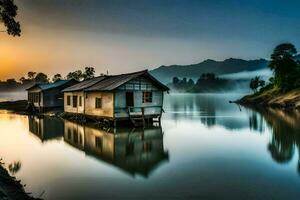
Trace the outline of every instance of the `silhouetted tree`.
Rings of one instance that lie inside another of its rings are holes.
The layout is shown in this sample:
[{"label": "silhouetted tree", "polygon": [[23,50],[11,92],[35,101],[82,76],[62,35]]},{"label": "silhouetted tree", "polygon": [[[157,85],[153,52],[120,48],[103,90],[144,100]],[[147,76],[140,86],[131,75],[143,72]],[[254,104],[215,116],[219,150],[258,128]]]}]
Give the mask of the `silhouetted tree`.
[{"label": "silhouetted tree", "polygon": [[35,72],[29,72],[27,73],[28,79],[33,80],[34,79],[36,74],[38,73]]},{"label": "silhouetted tree", "polygon": [[95,69],[92,67],[85,67],[85,72],[82,74],[82,78],[85,80],[90,79],[95,77]]},{"label": "silhouetted tree", "polygon": [[194,83],[193,79],[189,79],[187,83],[189,87],[190,87],[194,86],[195,83]]},{"label": "silhouetted tree", "polygon": [[208,80],[212,80],[216,79],[216,75],[213,73],[203,73],[200,78],[203,79]]},{"label": "silhouetted tree", "polygon": [[296,86],[295,84],[299,78],[300,68],[299,70],[299,65],[295,59],[295,57],[297,53],[297,51],[294,45],[289,43],[285,43],[278,45],[274,50],[271,56],[271,61],[269,65],[269,66],[274,73],[274,82],[276,86],[277,86],[284,91],[286,91],[295,88]]},{"label": "silhouetted tree", "polygon": [[22,77],[18,80],[22,83],[26,80],[25,77]]},{"label": "silhouetted tree", "polygon": [[174,77],[172,81],[173,85],[174,83],[175,85],[179,83],[179,81],[180,81],[178,77]]},{"label": "silhouetted tree", "polygon": [[55,82],[59,80],[62,80],[62,78],[61,74],[55,74],[52,79],[53,82]]},{"label": "silhouetted tree", "polygon": [[257,89],[265,86],[265,81],[260,79],[260,77],[258,76],[254,77],[256,78],[251,79],[250,84],[250,89],[255,93],[259,90]]},{"label": "silhouetted tree", "polygon": [[15,4],[13,0],[0,0],[0,22],[4,23],[5,26],[7,30],[6,31],[9,35],[18,36],[20,36],[21,32],[20,23],[15,20],[15,18],[17,14],[18,7]]},{"label": "silhouetted tree", "polygon": [[7,79],[6,82],[8,85],[16,85],[17,83],[17,81],[16,80],[12,78],[13,79]]},{"label": "silhouetted tree", "polygon": [[68,73],[67,77],[65,78],[69,79],[67,80],[74,79],[78,81],[81,81],[83,77],[83,75],[81,74],[83,74],[81,70],[79,70],[72,72]]},{"label": "silhouetted tree", "polygon": [[35,81],[39,83],[48,83],[49,81],[48,76],[46,74],[42,73],[38,73],[35,77]]}]

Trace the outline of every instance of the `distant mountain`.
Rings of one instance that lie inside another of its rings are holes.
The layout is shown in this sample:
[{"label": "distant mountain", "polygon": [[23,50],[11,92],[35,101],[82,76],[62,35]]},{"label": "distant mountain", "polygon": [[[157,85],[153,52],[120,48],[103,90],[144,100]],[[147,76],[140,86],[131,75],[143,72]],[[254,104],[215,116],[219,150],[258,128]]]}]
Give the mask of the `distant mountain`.
[{"label": "distant mountain", "polygon": [[254,71],[263,69],[267,68],[268,61],[264,59],[251,60],[247,60],[231,58],[223,61],[217,61],[209,59],[197,64],[185,65],[180,65],[162,66],[151,71],[150,73],[155,77],[161,81],[165,83],[171,82],[172,78],[175,77],[184,78],[182,77],[193,78],[195,79],[200,77],[202,73],[215,73],[216,75],[220,75],[245,71]]}]

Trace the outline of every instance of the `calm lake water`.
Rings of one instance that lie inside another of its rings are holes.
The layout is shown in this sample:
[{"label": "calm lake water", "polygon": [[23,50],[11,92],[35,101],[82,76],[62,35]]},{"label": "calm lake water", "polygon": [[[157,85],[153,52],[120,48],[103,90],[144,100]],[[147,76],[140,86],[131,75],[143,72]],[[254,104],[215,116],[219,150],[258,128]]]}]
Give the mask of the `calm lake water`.
[{"label": "calm lake water", "polygon": [[165,96],[165,111],[162,122],[162,127],[151,127],[144,130],[138,129],[117,129],[103,130],[89,127],[52,117],[39,118],[16,115],[1,111],[0,118],[0,155],[4,160],[7,168],[12,162],[11,172],[26,185],[26,191],[46,199],[183,199],[300,199],[300,163],[299,159],[300,139],[300,112],[284,112],[276,110],[255,111],[227,103],[242,96],[238,94],[207,94],[195,95],[191,94],[179,95],[174,94]]}]

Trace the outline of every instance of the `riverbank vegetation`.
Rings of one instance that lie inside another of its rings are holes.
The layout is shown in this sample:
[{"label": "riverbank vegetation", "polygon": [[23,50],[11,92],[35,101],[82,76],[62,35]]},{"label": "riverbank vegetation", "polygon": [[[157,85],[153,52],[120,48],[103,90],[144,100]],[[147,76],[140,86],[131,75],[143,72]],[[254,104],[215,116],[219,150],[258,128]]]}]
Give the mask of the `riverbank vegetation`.
[{"label": "riverbank vegetation", "polygon": [[264,105],[280,107],[287,108],[300,108],[300,65],[299,56],[297,56],[297,51],[296,47],[292,44],[288,43],[284,43],[277,46],[274,50],[271,56],[271,60],[269,64],[269,68],[273,71],[273,77],[270,78],[268,84],[260,84],[261,80],[257,77],[251,80],[250,84],[250,88],[254,91],[254,94],[243,97],[239,102],[242,104],[247,104]]},{"label": "riverbank vegetation", "polygon": [[24,90],[36,83],[49,83],[64,79],[67,80],[74,79],[80,81],[90,79],[94,77],[95,77],[95,69],[92,67],[85,67],[84,70],[76,70],[72,72],[70,72],[64,77],[60,74],[55,74],[52,78],[46,74],[42,72],[28,72],[27,75],[22,77],[17,80],[13,78],[8,79],[4,81],[0,81],[0,92],[8,92],[20,90]]},{"label": "riverbank vegetation", "polygon": [[174,77],[172,81],[173,82],[167,85],[171,88],[171,90],[178,92],[196,93],[217,92],[225,92],[235,90],[237,87],[237,85],[242,85],[246,81],[242,80],[232,80],[228,79],[220,78],[213,73],[203,73],[196,81],[196,83],[193,79],[189,79],[185,78],[179,79],[178,77]]}]

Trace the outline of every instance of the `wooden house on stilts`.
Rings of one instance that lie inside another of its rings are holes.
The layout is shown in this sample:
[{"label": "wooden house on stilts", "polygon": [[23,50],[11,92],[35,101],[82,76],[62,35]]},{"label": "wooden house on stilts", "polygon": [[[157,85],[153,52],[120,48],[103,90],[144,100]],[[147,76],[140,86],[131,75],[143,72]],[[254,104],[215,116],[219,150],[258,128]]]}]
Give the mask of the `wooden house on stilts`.
[{"label": "wooden house on stilts", "polygon": [[116,126],[120,122],[130,121],[134,126],[141,126],[148,122],[153,122],[154,118],[160,122],[163,109],[163,100],[164,92],[169,90],[169,88],[157,80],[146,70],[143,71],[132,73],[116,75],[109,75],[101,76],[81,82],[63,90],[64,94],[64,110],[66,113],[70,113],[92,118],[100,121],[103,120],[111,122]]},{"label": "wooden house on stilts", "polygon": [[44,111],[56,109],[63,108],[64,103],[62,90],[75,84],[79,82],[78,81],[71,79],[73,80],[59,80],[53,83],[44,83],[36,84],[27,89],[28,95],[28,101],[37,111],[42,112]]}]

